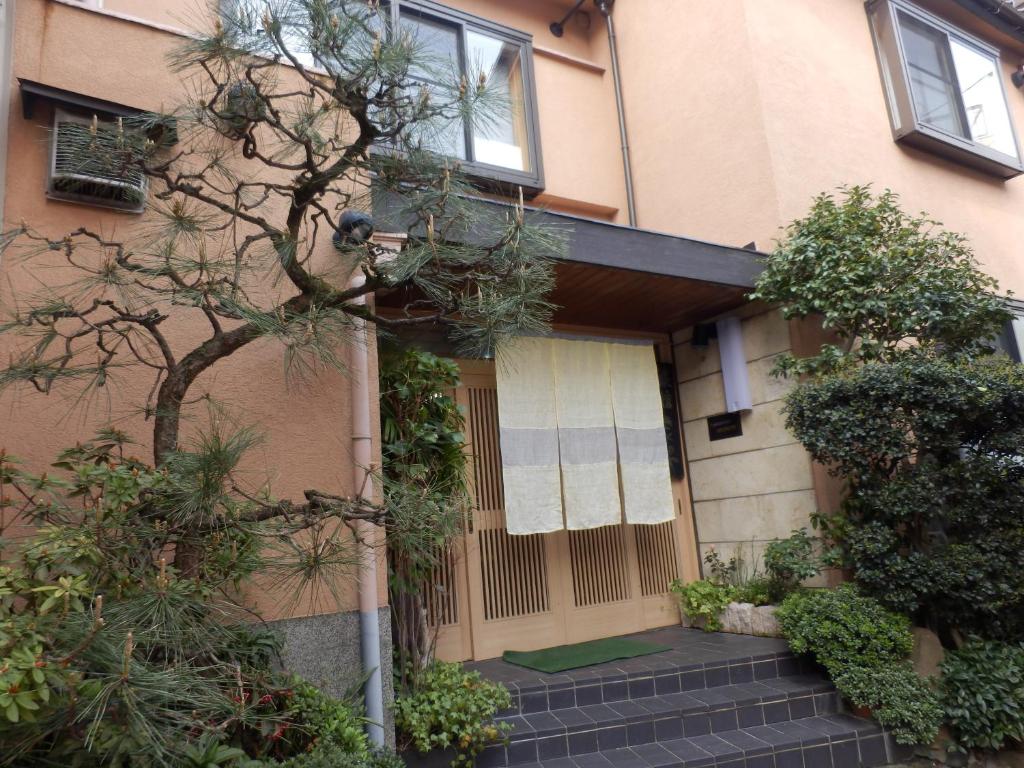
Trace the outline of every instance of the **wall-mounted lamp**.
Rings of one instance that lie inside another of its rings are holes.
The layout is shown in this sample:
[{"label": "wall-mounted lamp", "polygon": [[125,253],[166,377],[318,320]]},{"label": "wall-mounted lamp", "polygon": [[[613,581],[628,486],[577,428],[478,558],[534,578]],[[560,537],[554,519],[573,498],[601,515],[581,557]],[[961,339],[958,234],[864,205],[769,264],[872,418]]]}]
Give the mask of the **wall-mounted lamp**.
[{"label": "wall-mounted lamp", "polygon": [[549,25],[549,29],[555,37],[562,37],[564,33],[564,26],[577,12],[585,0],[577,0],[573,6],[560,21],[553,22]]},{"label": "wall-mounted lamp", "polygon": [[691,342],[692,347],[705,348],[709,346],[710,340],[718,337],[718,329],[716,323],[699,323],[694,326]]},{"label": "wall-mounted lamp", "polygon": [[1018,67],[1018,68],[1011,76],[1012,83],[1019,89],[1024,87],[1024,63]]}]

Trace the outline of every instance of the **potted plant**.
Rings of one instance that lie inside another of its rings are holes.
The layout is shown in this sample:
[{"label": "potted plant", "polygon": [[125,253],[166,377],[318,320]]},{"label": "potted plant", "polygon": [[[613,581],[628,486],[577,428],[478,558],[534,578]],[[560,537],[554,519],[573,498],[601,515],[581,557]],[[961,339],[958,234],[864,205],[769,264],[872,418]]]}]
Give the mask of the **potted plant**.
[{"label": "potted plant", "polygon": [[486,746],[506,738],[509,728],[507,724],[494,722],[495,713],[511,706],[511,697],[506,687],[482,679],[479,673],[464,670],[461,664],[435,661],[415,676],[407,693],[398,696],[395,706],[395,716],[398,733],[398,748],[407,765],[413,768],[456,768],[469,765]]}]

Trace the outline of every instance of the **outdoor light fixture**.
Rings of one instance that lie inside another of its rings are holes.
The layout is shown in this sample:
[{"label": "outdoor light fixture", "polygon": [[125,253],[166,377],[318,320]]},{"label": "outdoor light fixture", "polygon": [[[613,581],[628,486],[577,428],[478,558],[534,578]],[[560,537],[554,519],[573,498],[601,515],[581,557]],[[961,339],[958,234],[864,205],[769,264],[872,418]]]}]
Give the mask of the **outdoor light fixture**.
[{"label": "outdoor light fixture", "polygon": [[699,323],[694,326],[691,344],[693,347],[704,348],[708,347],[711,339],[717,338],[718,329],[715,323]]},{"label": "outdoor light fixture", "polygon": [[374,226],[372,217],[365,212],[353,210],[346,210],[340,217],[338,227],[333,236],[333,241],[336,248],[351,245],[358,245],[367,241],[374,233]]},{"label": "outdoor light fixture", "polygon": [[1018,67],[1018,69],[1012,73],[1011,80],[1015,87],[1020,88],[1024,87],[1024,63]]},{"label": "outdoor light fixture", "polygon": [[578,0],[560,21],[553,22],[549,25],[549,29],[553,35],[560,38],[564,33],[564,26],[567,21],[576,14],[576,13],[585,0]]}]

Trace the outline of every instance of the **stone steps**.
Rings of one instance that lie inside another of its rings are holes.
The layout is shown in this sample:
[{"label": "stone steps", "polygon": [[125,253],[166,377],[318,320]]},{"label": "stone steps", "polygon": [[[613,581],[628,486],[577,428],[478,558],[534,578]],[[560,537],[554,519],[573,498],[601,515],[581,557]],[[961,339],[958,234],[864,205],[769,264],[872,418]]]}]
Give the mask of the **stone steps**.
[{"label": "stone steps", "polygon": [[555,675],[526,675],[502,681],[512,692],[514,705],[497,719],[511,726],[507,743],[490,746],[475,761],[478,768],[725,768],[872,768],[904,756],[875,723],[841,713],[841,698],[819,669],[785,650],[735,657],[707,651],[712,658],[694,664],[692,649],[685,653],[668,652]]},{"label": "stone steps", "polygon": [[517,764],[521,768],[711,768],[857,768],[879,766],[891,761],[887,740],[879,727],[873,723],[844,715],[831,715],[699,736],[622,747]]},{"label": "stone steps", "polygon": [[512,694],[513,706],[501,714],[525,714],[678,693],[695,691],[723,686],[766,681],[777,678],[819,672],[816,668],[786,650],[758,655],[716,659],[694,664],[689,656],[672,652],[620,662],[611,668],[604,666],[574,670],[561,674],[537,675],[529,682],[514,682],[491,677],[507,686]]}]

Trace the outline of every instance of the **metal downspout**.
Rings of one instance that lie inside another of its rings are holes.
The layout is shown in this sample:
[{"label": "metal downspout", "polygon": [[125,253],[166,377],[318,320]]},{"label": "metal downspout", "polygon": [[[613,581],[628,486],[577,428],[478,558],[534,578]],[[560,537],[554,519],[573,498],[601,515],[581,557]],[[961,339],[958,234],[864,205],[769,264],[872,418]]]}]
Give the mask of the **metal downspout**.
[{"label": "metal downspout", "polygon": [[[367,732],[372,744],[382,747],[385,743],[384,728],[383,682],[381,672],[380,635],[378,610],[377,555],[373,544],[377,531],[372,522],[360,520],[355,525],[359,560],[358,575],[358,594],[362,669],[366,680],[364,687],[367,721]],[[369,499],[373,497],[372,477],[369,472],[372,460],[372,440],[370,428],[370,397],[367,335],[365,321],[356,318],[353,334],[350,365],[352,425],[353,495],[361,494]],[[354,281],[354,286],[360,285],[364,278],[359,275]],[[355,303],[364,303],[366,298],[360,297]]]},{"label": "metal downspout", "polygon": [[615,0],[595,0],[595,4],[606,21],[607,33],[608,37],[619,128],[625,184],[629,225],[635,227],[637,223],[634,188],[623,100],[614,23],[612,17],[612,6]]}]

